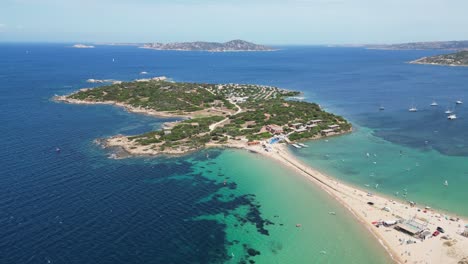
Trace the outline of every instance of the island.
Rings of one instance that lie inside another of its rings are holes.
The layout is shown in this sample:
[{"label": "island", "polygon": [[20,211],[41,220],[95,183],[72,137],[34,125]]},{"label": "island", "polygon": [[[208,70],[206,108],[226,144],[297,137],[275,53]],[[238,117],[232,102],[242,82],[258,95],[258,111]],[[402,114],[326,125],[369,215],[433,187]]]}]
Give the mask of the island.
[{"label": "island", "polygon": [[141,48],[160,50],[190,51],[198,51],[221,52],[246,51],[274,51],[275,49],[262,45],[256,44],[242,40],[232,40],[224,43],[212,42],[200,42],[202,41],[194,42],[168,43],[150,43],[144,44]]},{"label": "island", "polygon": [[461,51],[453,53],[440,55],[435,56],[425,57],[412,61],[409,63],[416,64],[428,64],[433,65],[454,66],[468,66],[468,51]]},{"label": "island", "polygon": [[226,147],[243,148],[256,145],[263,146],[264,151],[269,151],[270,143],[293,143],[300,140],[313,139],[350,132],[352,127],[344,118],[324,111],[317,104],[288,99],[300,93],[270,86],[243,84],[215,84],[172,82],[160,77],[148,79],[142,79],[131,82],[122,82],[100,87],[80,90],[72,94],[57,97],[56,100],[72,103],[85,104],[111,104],[123,107],[130,111],[163,117],[180,117],[178,121],[165,123],[162,129],[138,135],[119,135],[100,141],[105,147],[119,147],[133,155],[182,154],[208,147]]},{"label": "island", "polygon": [[80,44],[76,44],[71,47],[73,48],[86,49],[95,48],[95,46],[89,45]]},{"label": "island", "polygon": [[468,49],[468,40],[463,40],[461,41],[440,41],[418,42],[403,43],[395,44],[373,44],[365,45],[363,46],[369,49],[376,49],[399,50],[463,50]]}]

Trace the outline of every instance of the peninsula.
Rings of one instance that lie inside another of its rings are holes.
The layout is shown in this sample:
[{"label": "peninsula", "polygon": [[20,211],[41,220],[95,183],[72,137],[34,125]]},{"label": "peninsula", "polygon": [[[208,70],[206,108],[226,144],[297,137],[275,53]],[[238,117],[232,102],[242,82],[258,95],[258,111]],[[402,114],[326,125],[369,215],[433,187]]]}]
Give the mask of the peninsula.
[{"label": "peninsula", "polygon": [[468,51],[458,51],[460,52],[453,53],[434,56],[428,57],[424,57],[410,62],[410,63],[415,64],[428,64],[433,65],[454,66],[468,66]]},{"label": "peninsula", "polygon": [[129,111],[164,117],[181,117],[181,121],[166,123],[161,130],[153,131],[140,135],[118,135],[104,140],[104,145],[110,147],[120,147],[130,154],[137,155],[182,154],[197,150],[209,146],[241,147],[251,145],[264,145],[265,152],[270,150],[262,141],[287,142],[317,138],[351,132],[351,125],[342,117],[325,112],[317,104],[290,100],[286,98],[300,94],[299,92],[286,90],[275,87],[259,85],[229,84],[213,84],[170,82],[163,78],[142,79],[131,82],[116,82],[111,85],[90,89],[83,89],[70,95],[56,97],[57,100],[73,103],[92,104],[112,104],[124,107]]},{"label": "peninsula", "polygon": [[224,43],[212,42],[192,42],[170,43],[150,43],[144,44],[141,48],[151,49],[158,50],[165,50],[188,51],[198,51],[221,52],[246,51],[274,51],[274,49],[263,45],[256,44],[242,40],[232,40]]},{"label": "peninsula", "polygon": [[[182,154],[208,147],[228,147],[245,149],[276,161],[316,184],[344,206],[373,234],[388,252],[396,263],[427,263],[434,261],[441,263],[468,263],[468,228],[467,221],[410,201],[398,201],[343,183],[304,164],[291,154],[285,143],[289,143],[298,148],[305,145],[295,142],[304,139],[312,139],[351,132],[352,126],[342,117],[322,111],[318,104],[289,100],[300,93],[269,86],[236,84],[215,84],[168,82],[164,77],[130,82],[124,82],[91,89],[83,89],[69,95],[54,97],[58,101],[81,104],[111,104],[123,107],[130,111],[158,116],[181,117],[181,121],[166,123],[161,130],[153,131],[140,135],[119,135],[102,140],[105,147],[118,147],[133,155]],[[300,228],[304,225],[296,225]]]}]

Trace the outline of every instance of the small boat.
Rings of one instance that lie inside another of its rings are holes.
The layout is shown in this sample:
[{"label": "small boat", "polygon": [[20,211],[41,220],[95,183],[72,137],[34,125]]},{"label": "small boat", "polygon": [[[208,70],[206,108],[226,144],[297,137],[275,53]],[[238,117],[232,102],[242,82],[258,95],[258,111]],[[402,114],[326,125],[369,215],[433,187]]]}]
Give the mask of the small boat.
[{"label": "small boat", "polygon": [[444,186],[448,186],[448,182],[447,179],[444,183]]},{"label": "small boat", "polygon": [[292,146],[298,149],[299,149],[303,148],[297,144],[292,144]]},{"label": "small boat", "polygon": [[458,106],[458,104],[462,104],[464,103],[460,100],[458,100],[455,102]]},{"label": "small boat", "polygon": [[415,107],[413,106],[409,108],[408,111],[411,112],[416,112],[419,110]]},{"label": "small boat", "polygon": [[58,153],[61,152],[61,149],[57,147],[56,147],[55,151]]},{"label": "small boat", "polygon": [[429,105],[432,106],[438,106],[438,103],[435,101],[434,101]]},{"label": "small boat", "polygon": [[454,114],[452,114],[447,117],[449,120],[453,120],[457,118],[458,117]]},{"label": "small boat", "polygon": [[379,109],[381,111],[385,110],[385,107],[384,106],[380,106]]},{"label": "small boat", "polygon": [[336,215],[336,213],[334,212],[329,212],[330,215]]},{"label": "small boat", "polygon": [[302,143],[300,143],[296,144],[302,147],[307,148],[308,146]]}]

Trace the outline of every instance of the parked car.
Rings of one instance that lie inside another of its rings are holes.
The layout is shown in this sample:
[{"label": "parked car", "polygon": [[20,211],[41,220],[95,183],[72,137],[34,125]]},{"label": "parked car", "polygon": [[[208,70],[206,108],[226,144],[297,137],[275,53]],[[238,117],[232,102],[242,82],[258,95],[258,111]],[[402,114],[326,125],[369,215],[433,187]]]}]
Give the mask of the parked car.
[{"label": "parked car", "polygon": [[432,235],[434,237],[438,236],[440,233],[440,232],[436,230]]},{"label": "parked car", "polygon": [[441,233],[445,233],[445,230],[441,227],[437,227],[437,229],[435,229]]}]

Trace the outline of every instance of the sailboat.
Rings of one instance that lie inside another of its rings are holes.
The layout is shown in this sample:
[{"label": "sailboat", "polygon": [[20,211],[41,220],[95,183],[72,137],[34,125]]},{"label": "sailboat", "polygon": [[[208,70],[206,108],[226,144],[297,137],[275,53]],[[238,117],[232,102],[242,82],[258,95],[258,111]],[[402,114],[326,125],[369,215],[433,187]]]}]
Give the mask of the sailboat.
[{"label": "sailboat", "polygon": [[452,112],[448,107],[447,110],[446,109],[445,114],[452,114]]},{"label": "sailboat", "polygon": [[432,106],[438,106],[438,103],[435,101],[434,101],[429,105]]},{"label": "sailboat", "polygon": [[410,112],[417,112],[418,110],[414,105],[412,106],[407,110]]},{"label": "sailboat", "polygon": [[462,104],[464,103],[460,100],[458,100],[455,102],[458,106],[458,104]]},{"label": "sailboat", "polygon": [[448,186],[448,182],[447,179],[444,183],[444,186]]}]

